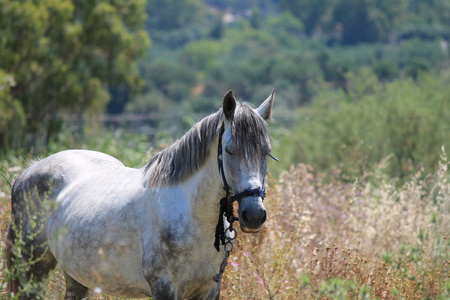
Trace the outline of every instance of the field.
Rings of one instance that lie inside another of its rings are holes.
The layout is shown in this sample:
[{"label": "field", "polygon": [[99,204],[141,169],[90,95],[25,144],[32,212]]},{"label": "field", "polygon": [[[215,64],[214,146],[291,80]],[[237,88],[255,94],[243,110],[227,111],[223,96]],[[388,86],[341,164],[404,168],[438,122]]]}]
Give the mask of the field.
[{"label": "field", "polygon": [[[222,299],[450,299],[450,0],[423,1],[415,0],[385,1],[363,0],[263,0],[243,1],[209,0],[170,1],[152,0],[126,1],[70,1],[0,0],[0,300],[7,298],[6,281],[29,268],[33,261],[25,262],[12,272],[5,269],[5,239],[11,216],[10,198],[12,183],[30,162],[62,150],[77,148],[95,150],[112,155],[131,167],[142,167],[155,152],[163,148],[193,125],[199,117],[218,110],[224,93],[232,89],[238,100],[258,104],[276,88],[273,122],[269,126],[272,137],[273,154],[281,159],[279,163],[269,161],[265,205],[269,217],[258,235],[239,232],[222,282]],[[32,281],[26,288],[38,288],[46,292],[46,299],[62,299],[64,288],[63,270],[57,268],[47,284],[34,287]],[[114,299],[97,292],[93,299]]]},{"label": "field", "polygon": [[[381,162],[373,173],[349,183],[332,181],[317,173],[312,166],[300,164],[282,172],[278,179],[269,175],[266,203],[269,217],[260,234],[250,235],[239,232],[225,274],[222,290],[222,299],[450,299],[450,180],[447,158],[444,149],[441,154],[439,167],[432,175],[419,172],[401,185],[386,176],[383,170],[389,165],[389,158]],[[2,244],[1,253],[3,269],[4,241],[10,218],[10,183],[26,166],[31,156],[9,156],[1,162],[0,169],[2,176],[0,188],[0,223]],[[92,145],[85,145],[111,154],[134,166],[142,165],[148,157],[140,143],[135,141],[133,150],[122,151],[117,139],[111,138]],[[61,299],[64,283],[61,270],[57,269],[48,286],[47,299]],[[0,274],[0,299],[6,298],[5,271]],[[112,299],[97,294],[94,299]]]}]

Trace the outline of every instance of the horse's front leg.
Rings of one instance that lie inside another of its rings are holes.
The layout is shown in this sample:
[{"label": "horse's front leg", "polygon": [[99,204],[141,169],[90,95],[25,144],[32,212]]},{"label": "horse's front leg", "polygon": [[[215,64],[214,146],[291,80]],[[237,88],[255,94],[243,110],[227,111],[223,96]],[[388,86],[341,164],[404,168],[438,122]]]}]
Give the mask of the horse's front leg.
[{"label": "horse's front leg", "polygon": [[90,290],[86,287],[82,285],[78,282],[74,280],[71,276],[64,272],[65,279],[66,283],[66,291],[65,295],[64,300],[75,300],[88,299],[89,293],[90,295]]}]

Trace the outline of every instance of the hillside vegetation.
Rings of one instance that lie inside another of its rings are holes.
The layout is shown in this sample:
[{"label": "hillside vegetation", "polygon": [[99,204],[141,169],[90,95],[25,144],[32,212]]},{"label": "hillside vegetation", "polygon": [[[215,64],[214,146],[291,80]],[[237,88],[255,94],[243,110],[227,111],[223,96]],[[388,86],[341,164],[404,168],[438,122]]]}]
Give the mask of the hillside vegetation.
[{"label": "hillside vegetation", "polygon": [[[337,166],[344,177],[362,175],[386,156],[392,155],[390,174],[402,178],[418,170],[417,166],[423,163],[428,171],[437,167],[437,153],[442,145],[449,146],[447,137],[449,97],[447,84],[449,76],[450,6],[448,0],[430,1],[400,0],[395,3],[365,0],[278,1],[273,0],[247,1],[200,0],[180,1],[98,1],[85,6],[67,0],[58,2],[48,1],[26,1],[20,6],[14,1],[3,1],[0,18],[2,35],[0,61],[0,149],[2,157],[10,151],[21,151],[46,154],[49,144],[68,134],[81,141],[94,129],[102,126],[100,113],[117,114],[132,114],[125,121],[108,123],[134,132],[147,133],[148,143],[158,144],[162,137],[169,141],[184,132],[199,118],[216,110],[224,93],[231,88],[240,100],[258,103],[275,87],[277,100],[274,140],[283,157],[283,168],[299,162],[312,163],[318,170],[329,172]],[[12,22],[8,16],[13,16],[21,22]],[[28,24],[31,19],[35,25],[32,29]]]}]

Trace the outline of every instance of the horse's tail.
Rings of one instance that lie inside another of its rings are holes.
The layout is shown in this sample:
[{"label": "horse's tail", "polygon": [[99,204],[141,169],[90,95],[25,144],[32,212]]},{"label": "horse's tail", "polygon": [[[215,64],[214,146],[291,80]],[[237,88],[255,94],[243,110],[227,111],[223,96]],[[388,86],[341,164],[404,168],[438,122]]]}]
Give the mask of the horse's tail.
[{"label": "horse's tail", "polygon": [[[15,244],[15,232],[14,232],[12,224],[10,224],[7,236],[6,243],[6,252],[5,254],[6,266],[9,271],[11,271],[13,267],[13,263],[15,259],[14,250]],[[7,283],[7,289],[8,295],[14,294],[15,295],[19,292],[20,282],[18,278],[14,278],[16,279],[9,279]]]}]

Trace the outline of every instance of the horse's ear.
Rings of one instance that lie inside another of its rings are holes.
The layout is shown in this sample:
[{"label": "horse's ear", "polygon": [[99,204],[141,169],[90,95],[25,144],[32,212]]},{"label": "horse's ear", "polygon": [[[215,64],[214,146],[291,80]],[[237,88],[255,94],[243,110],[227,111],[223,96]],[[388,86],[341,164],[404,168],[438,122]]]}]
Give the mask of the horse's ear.
[{"label": "horse's ear", "polygon": [[223,111],[226,118],[227,119],[229,120],[233,115],[236,107],[236,100],[234,96],[232,90],[228,91],[224,97],[223,102]]},{"label": "horse's ear", "polygon": [[271,94],[256,110],[262,118],[266,120],[271,119],[273,103],[274,101],[275,90],[274,88]]}]

